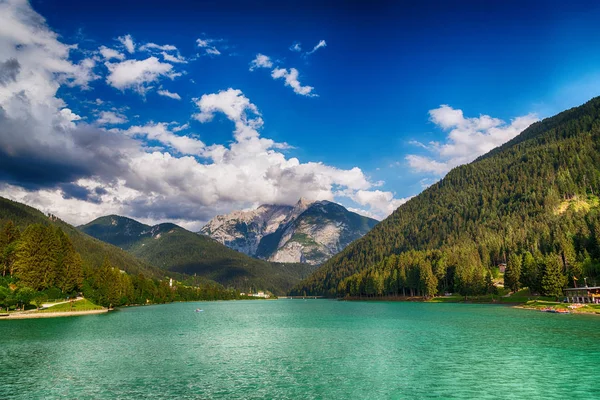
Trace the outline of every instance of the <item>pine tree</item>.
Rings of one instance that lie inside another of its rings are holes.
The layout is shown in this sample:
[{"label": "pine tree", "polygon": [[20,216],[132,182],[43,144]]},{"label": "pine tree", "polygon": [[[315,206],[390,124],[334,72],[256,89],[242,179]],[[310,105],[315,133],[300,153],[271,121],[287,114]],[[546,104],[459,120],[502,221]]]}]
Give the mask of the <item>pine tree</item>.
[{"label": "pine tree", "polygon": [[56,269],[57,273],[56,286],[61,289],[65,293],[70,293],[80,288],[83,281],[82,264],[82,260],[79,254],[75,250],[71,241],[67,235],[59,228],[56,229],[56,235],[59,245],[57,255],[57,262]]},{"label": "pine tree", "polygon": [[10,219],[0,232],[0,263],[2,266],[2,276],[8,274],[12,275],[12,271],[15,257],[15,253],[17,242],[20,237],[20,231]]},{"label": "pine tree", "polygon": [[433,273],[431,265],[429,262],[426,262],[421,265],[420,272],[420,285],[422,289],[424,297],[432,297],[436,295],[437,291],[438,279]]},{"label": "pine tree", "polygon": [[567,281],[566,277],[562,274],[562,266],[559,257],[554,254],[550,254],[543,258],[543,274],[541,282],[542,290],[542,294],[548,296],[552,296],[558,299],[563,295],[563,289],[566,287]]},{"label": "pine tree", "polygon": [[539,271],[539,266],[534,257],[530,252],[524,252],[523,257],[522,264],[521,281],[524,287],[528,287],[530,290],[530,292],[534,292],[539,293],[541,290],[541,275]]},{"label": "pine tree", "polygon": [[521,286],[521,281],[520,283],[521,275],[521,257],[516,254],[517,253],[512,253],[509,258],[506,268],[504,276],[504,285],[512,291],[517,292]]},{"label": "pine tree", "polygon": [[39,224],[29,225],[23,233],[16,250],[14,266],[14,274],[20,281],[22,285],[28,286],[37,291],[46,289],[55,286],[58,243],[53,228]]}]

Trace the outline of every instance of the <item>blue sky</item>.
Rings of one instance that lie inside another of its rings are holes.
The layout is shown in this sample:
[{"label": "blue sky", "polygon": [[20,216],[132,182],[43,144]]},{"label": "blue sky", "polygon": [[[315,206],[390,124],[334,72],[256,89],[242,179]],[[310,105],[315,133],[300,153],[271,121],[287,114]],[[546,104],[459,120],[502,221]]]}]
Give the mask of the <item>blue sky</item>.
[{"label": "blue sky", "polygon": [[[55,213],[76,224],[111,211],[151,222],[170,219],[195,229],[213,215],[266,202],[291,203],[300,196],[334,200],[360,212],[381,218],[455,166],[469,161],[518,134],[532,122],[580,104],[600,93],[600,4],[596,2],[424,2],[210,1],[147,1],[31,1],[10,0],[3,3],[5,24],[16,23],[12,34],[0,29],[6,47],[0,47],[0,62],[15,58],[21,66],[12,86],[1,86],[0,107],[14,111],[15,88],[29,87],[33,96],[39,96],[38,80],[25,81],[27,69],[40,74],[50,89],[47,98],[27,104],[63,101],[53,105],[55,113],[70,113],[68,135],[51,124],[46,135],[25,132],[0,142],[4,154],[13,154],[15,161],[0,163],[0,193]],[[17,170],[25,156],[39,160],[46,172],[58,167],[50,152],[62,161],[59,170],[78,171],[51,179],[40,179],[35,169],[28,175]],[[109,133],[119,149],[137,148],[110,155],[123,162],[123,167],[108,168],[119,162],[103,159],[104,131]],[[70,64],[56,69],[50,62],[28,61],[24,49],[35,48],[38,59],[60,60]],[[28,146],[52,141],[56,146],[40,155],[17,140],[29,136]],[[53,45],[27,37],[26,30],[42,30]],[[87,152],[97,163],[65,162]],[[65,140],[73,150],[73,154],[60,154],[59,146]],[[259,53],[265,67],[249,68]],[[15,125],[23,115],[8,113],[7,120]],[[250,139],[271,140],[252,147]],[[233,132],[238,125],[255,133]],[[41,122],[41,110],[29,110]],[[52,50],[70,44],[78,48]],[[226,112],[237,104],[241,112]],[[186,140],[174,145],[174,136]],[[134,44],[128,51],[126,37]]]}]

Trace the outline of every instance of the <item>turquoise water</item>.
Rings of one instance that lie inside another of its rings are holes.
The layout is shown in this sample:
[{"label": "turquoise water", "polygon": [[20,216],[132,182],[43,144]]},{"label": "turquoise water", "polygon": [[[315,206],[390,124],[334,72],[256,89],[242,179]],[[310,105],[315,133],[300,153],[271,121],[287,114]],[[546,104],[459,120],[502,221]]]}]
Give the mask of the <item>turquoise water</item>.
[{"label": "turquoise water", "polygon": [[[281,399],[500,398],[533,399],[598,398],[600,389],[600,316],[559,315],[487,305],[364,302],[341,302],[325,300],[279,300],[194,303],[183,303],[122,309],[105,315],[0,322],[0,399],[68,398],[73,399],[168,399]],[[199,306],[204,312],[194,313]]]}]

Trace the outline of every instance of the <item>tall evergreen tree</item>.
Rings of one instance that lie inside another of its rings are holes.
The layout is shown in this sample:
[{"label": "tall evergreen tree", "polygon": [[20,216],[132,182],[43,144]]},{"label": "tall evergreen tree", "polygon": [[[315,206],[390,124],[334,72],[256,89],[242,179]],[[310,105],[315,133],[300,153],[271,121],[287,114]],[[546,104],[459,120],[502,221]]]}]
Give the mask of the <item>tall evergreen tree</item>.
[{"label": "tall evergreen tree", "polygon": [[521,286],[521,257],[515,253],[512,253],[509,258],[504,275],[504,285],[512,291],[515,292],[519,290]]},{"label": "tall evergreen tree", "polygon": [[552,296],[558,299],[563,295],[563,290],[566,286],[567,282],[566,276],[562,272],[562,266],[559,257],[553,253],[544,257],[542,263],[543,276],[541,281],[542,293],[547,296]]},{"label": "tall evergreen tree", "polygon": [[60,228],[57,228],[56,235],[58,242],[57,262],[56,269],[57,273],[56,286],[61,289],[64,293],[70,293],[80,288],[83,282],[82,261],[80,254],[76,252],[70,239]]},{"label": "tall evergreen tree", "polygon": [[46,226],[39,224],[35,224],[27,227],[23,233],[16,250],[16,255],[14,265],[14,272],[16,277],[20,280],[21,284],[30,287],[35,290],[42,290],[55,286],[57,258],[58,242],[52,227]]},{"label": "tall evergreen tree", "polygon": [[437,293],[438,279],[433,273],[431,265],[429,262],[424,262],[420,269],[421,286],[423,291],[423,295],[426,297],[434,297]]},{"label": "tall evergreen tree", "polygon": [[17,226],[10,219],[0,232],[0,264],[2,267],[2,276],[8,274],[12,274],[12,270],[14,262],[17,242],[20,237],[20,232]]},{"label": "tall evergreen tree", "polygon": [[524,287],[528,287],[530,290],[530,292],[534,292],[539,293],[541,290],[541,275],[539,266],[534,257],[530,252],[525,252],[523,255],[521,277],[521,281]]}]

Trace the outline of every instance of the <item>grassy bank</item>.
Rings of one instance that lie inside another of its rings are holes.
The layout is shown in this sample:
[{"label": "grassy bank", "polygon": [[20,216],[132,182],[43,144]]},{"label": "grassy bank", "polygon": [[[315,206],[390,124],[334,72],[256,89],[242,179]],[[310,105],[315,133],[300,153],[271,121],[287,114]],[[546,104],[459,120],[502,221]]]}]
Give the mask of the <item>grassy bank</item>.
[{"label": "grassy bank", "polygon": [[41,313],[52,312],[75,312],[82,311],[101,310],[104,308],[97,305],[86,299],[83,299],[72,302],[59,304],[37,311]]},{"label": "grassy bank", "polygon": [[568,306],[573,306],[569,303],[562,303],[550,301],[532,300],[518,306],[519,308],[539,310],[544,309],[550,308],[560,310],[568,310],[573,313],[596,314],[600,315],[600,305],[592,304],[585,304],[581,306],[574,308]]}]

